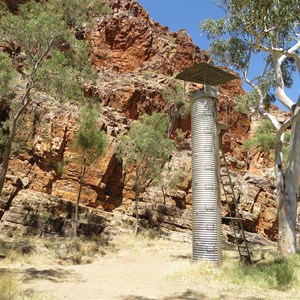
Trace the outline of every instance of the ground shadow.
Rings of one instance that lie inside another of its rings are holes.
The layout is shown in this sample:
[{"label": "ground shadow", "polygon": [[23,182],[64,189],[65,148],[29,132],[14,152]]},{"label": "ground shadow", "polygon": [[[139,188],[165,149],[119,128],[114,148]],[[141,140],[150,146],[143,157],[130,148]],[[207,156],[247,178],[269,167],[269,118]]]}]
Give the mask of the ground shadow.
[{"label": "ground shadow", "polygon": [[33,281],[40,280],[48,280],[52,282],[59,283],[65,282],[68,281],[83,281],[81,276],[77,273],[74,271],[65,270],[61,268],[47,269],[40,269],[32,268],[22,269],[0,268],[0,275],[9,274],[14,273],[12,274],[20,275],[22,279],[23,283],[29,283]]},{"label": "ground shadow", "polygon": [[222,294],[216,297],[216,296],[211,297],[203,293],[199,292],[189,289],[186,290],[186,291],[181,294],[173,294],[173,295],[162,298],[151,298],[140,296],[133,295],[125,296],[121,297],[120,300],[211,300],[215,299],[230,300],[234,299],[237,300],[265,300],[265,298],[263,297],[257,297],[253,296],[249,297],[238,297],[231,295]]},{"label": "ground shadow", "polygon": [[199,300],[201,299],[206,300],[204,299],[209,299],[207,296],[202,293],[200,293],[189,289],[184,292],[185,293],[179,294],[174,294],[174,295],[163,298],[163,300]]},{"label": "ground shadow", "polygon": [[[242,297],[238,297],[234,296],[234,299],[232,294],[230,295],[225,295],[221,294],[218,299],[227,300],[233,300],[231,299],[240,300],[266,300],[266,298],[264,297],[257,297],[253,296],[247,297],[249,296]],[[215,299],[217,298],[212,298]]]},{"label": "ground shadow", "polygon": [[140,296],[131,295],[127,296],[123,296],[119,299],[122,300],[159,300],[156,298],[151,298]]},{"label": "ground shadow", "polygon": [[171,255],[172,260],[173,259],[175,259],[178,260],[176,259],[187,260],[192,261],[192,254],[189,254],[185,255]]},{"label": "ground shadow", "polygon": [[53,282],[60,283],[68,281],[79,281],[79,280],[83,281],[81,275],[74,271],[65,270],[61,268],[49,269],[44,269],[40,270],[35,268],[29,268],[22,271],[24,272],[21,273],[23,277],[23,282],[28,283],[35,280],[48,280]]},{"label": "ground shadow", "polygon": [[204,299],[202,300],[208,299],[206,300],[210,299],[202,293],[201,293],[188,289],[188,290],[181,294],[173,294],[173,295],[162,298],[150,298],[141,296],[137,296],[133,295],[125,296],[121,297],[120,300],[199,300]]}]

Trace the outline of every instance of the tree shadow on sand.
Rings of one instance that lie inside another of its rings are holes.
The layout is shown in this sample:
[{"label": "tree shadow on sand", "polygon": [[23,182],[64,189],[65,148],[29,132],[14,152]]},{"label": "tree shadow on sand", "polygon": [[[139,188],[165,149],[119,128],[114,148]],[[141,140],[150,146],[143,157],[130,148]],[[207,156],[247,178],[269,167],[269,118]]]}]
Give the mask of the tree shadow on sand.
[{"label": "tree shadow on sand", "polygon": [[188,289],[188,290],[181,294],[176,294],[162,298],[151,298],[140,296],[135,296],[133,295],[121,297],[120,300],[195,300],[204,299],[202,300],[209,299],[204,294],[191,290]]},{"label": "tree shadow on sand", "polygon": [[20,275],[22,279],[23,283],[29,283],[33,281],[40,280],[48,280],[52,282],[59,283],[65,282],[68,281],[83,281],[81,277],[77,272],[73,271],[65,270],[61,268],[49,269],[39,269],[33,268],[21,269],[17,269],[1,268],[0,271],[0,275],[9,274],[7,273],[12,273],[16,275]]},{"label": "tree shadow on sand", "polygon": [[234,297],[231,295],[221,295],[216,298],[217,297],[210,297],[202,293],[188,289],[184,293],[180,294],[173,294],[173,295],[162,298],[151,298],[140,296],[130,295],[121,297],[120,300],[210,300],[215,299],[230,300],[234,299],[238,300],[264,300],[265,298],[250,297],[243,298],[245,297]]}]

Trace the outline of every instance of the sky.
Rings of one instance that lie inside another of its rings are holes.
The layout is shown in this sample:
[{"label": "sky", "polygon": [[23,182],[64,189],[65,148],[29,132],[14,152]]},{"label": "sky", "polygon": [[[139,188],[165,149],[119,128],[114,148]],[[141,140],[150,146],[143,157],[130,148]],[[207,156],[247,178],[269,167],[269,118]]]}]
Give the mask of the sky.
[{"label": "sky", "polygon": [[208,49],[209,44],[205,36],[201,34],[199,26],[201,21],[206,18],[218,19],[224,15],[224,11],[215,4],[214,0],[139,0],[139,2],[149,13],[151,18],[163,25],[169,27],[170,31],[177,31],[181,29],[186,29],[188,34],[190,35],[194,43],[198,45],[202,49]]},{"label": "sky", "polygon": [[[194,43],[199,46],[201,50],[209,49],[209,43],[205,35],[201,33],[199,25],[205,18],[217,19],[222,17],[226,14],[221,8],[217,6],[214,0],[138,0],[141,5],[148,11],[150,16],[153,20],[158,21],[161,25],[168,26],[170,31],[174,31],[176,32],[181,29],[186,29],[186,31],[191,37]],[[293,100],[295,101],[299,94],[300,80],[298,74],[295,78],[294,88],[286,90],[287,95]],[[279,102],[276,103],[281,109],[285,109]],[[244,90],[249,91],[248,86],[244,84]]]}]

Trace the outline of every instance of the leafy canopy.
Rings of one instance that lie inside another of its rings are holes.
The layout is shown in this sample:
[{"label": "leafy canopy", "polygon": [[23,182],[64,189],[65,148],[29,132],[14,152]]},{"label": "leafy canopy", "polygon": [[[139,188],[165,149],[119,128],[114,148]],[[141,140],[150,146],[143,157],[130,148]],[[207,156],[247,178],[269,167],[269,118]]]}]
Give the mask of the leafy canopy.
[{"label": "leafy canopy", "polygon": [[[76,39],[74,34],[77,27],[86,24],[92,24],[93,17],[106,12],[106,7],[99,1],[89,1],[88,5],[83,0],[72,0],[66,1],[54,0],[36,2],[34,1],[20,5],[18,13],[15,15],[6,10],[0,14],[0,24],[1,22],[0,35],[1,41],[11,46],[13,52],[10,57],[13,63],[20,71],[20,75],[21,79],[27,81],[31,92],[35,90],[44,91],[51,95],[60,99],[74,98],[79,100],[83,98],[82,81],[87,81],[95,79],[95,75],[92,71],[91,64],[89,57],[89,48],[83,41]],[[3,73],[9,69],[8,63],[2,62],[3,55],[1,53],[1,66],[3,66]],[[10,85],[6,82],[7,87]]]},{"label": "leafy canopy", "polygon": [[[270,50],[272,47],[286,49],[290,47],[295,40],[295,34],[299,28],[300,12],[300,5],[298,1],[282,0],[264,0],[260,1],[250,0],[222,0],[218,2],[224,9],[227,16],[218,20],[207,19],[202,22],[200,26],[202,30],[207,36],[211,43],[211,52],[214,59],[239,72],[246,83],[250,85],[255,91],[235,99],[237,103],[237,110],[246,113],[250,113],[253,108],[258,108],[259,104],[268,104],[277,100],[273,92],[277,85],[274,69],[275,63]],[[284,83],[286,87],[291,87],[293,83],[292,76],[296,69],[293,57],[287,57],[284,61],[281,67]],[[249,69],[254,57],[260,57],[261,63],[250,71],[256,75],[250,76]]]},{"label": "leafy canopy", "polygon": [[1,52],[0,53],[0,99],[4,99],[11,91],[13,86],[15,76],[16,78],[17,73],[13,67],[11,60],[8,54]]},{"label": "leafy canopy", "polygon": [[90,21],[93,17],[101,15],[110,13],[111,12],[110,8],[106,5],[104,1],[98,0],[91,0],[87,1],[79,0],[70,0],[66,1],[56,0],[60,5],[64,15],[64,19],[67,24],[80,30],[91,25]]},{"label": "leafy canopy", "polygon": [[128,133],[121,138],[117,153],[119,158],[124,158],[127,168],[135,167],[140,178],[141,185],[145,184],[147,180],[159,179],[164,163],[167,161],[174,148],[173,142],[168,137],[168,128],[169,124],[168,117],[162,113],[154,113],[150,115],[145,114],[140,120],[133,122],[133,123]]},{"label": "leafy canopy", "polygon": [[92,164],[94,161],[105,153],[107,146],[107,136],[103,131],[99,130],[97,124],[97,120],[99,116],[99,112],[96,107],[87,106],[82,109],[80,116],[79,126],[79,130],[76,132],[75,139],[73,146],[73,149],[77,152],[81,154],[80,158],[84,164],[88,166]]}]

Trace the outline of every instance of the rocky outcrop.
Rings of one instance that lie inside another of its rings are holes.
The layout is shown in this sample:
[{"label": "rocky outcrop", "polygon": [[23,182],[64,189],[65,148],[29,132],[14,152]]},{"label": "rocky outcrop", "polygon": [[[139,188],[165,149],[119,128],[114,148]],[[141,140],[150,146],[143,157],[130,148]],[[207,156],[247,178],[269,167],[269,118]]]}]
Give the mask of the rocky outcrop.
[{"label": "rocky outcrop", "polygon": [[113,14],[99,20],[97,28],[95,28],[90,37],[93,44],[93,54],[92,56],[95,67],[100,71],[109,69],[119,73],[127,73],[138,70],[144,70],[156,72],[166,75],[171,76],[175,73],[193,65],[194,63],[199,62],[203,59],[199,47],[193,44],[191,39],[184,30],[180,30],[178,33],[174,32],[170,33],[167,27],[164,27],[150,18],[148,14],[137,2],[124,0],[113,0],[111,6],[113,9]]},{"label": "rocky outcrop", "polygon": [[[73,232],[72,221],[74,220],[75,206],[74,202],[64,200],[60,198],[51,196],[47,194],[29,190],[21,190],[14,199],[8,211],[7,210],[2,219],[0,228],[1,232],[13,236],[27,234],[41,235],[44,234],[57,234],[63,236],[73,236]],[[86,235],[101,234],[105,227],[107,220],[99,215],[95,214],[88,208],[80,206],[79,208],[78,223],[78,235]]]}]

